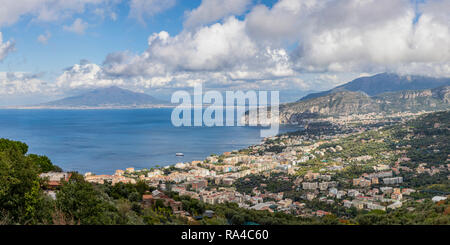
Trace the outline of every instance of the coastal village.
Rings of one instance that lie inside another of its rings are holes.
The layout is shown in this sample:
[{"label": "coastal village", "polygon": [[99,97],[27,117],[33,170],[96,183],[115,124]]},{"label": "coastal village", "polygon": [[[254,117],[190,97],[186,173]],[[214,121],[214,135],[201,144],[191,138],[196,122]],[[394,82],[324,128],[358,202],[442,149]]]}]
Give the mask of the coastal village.
[{"label": "coastal village", "polygon": [[[155,189],[152,193],[145,194],[142,198],[143,205],[152,205],[157,200],[162,200],[166,206],[170,206],[175,214],[190,215],[182,209],[181,203],[171,199],[163,193],[169,191],[210,204],[233,202],[243,208],[273,212],[282,212],[302,217],[323,216],[331,213],[320,207],[334,206],[340,209],[379,210],[397,209],[409,200],[420,202],[424,200],[410,197],[418,191],[406,183],[405,174],[415,177],[425,175],[433,176],[444,175],[450,179],[450,159],[438,166],[422,162],[413,168],[406,153],[412,145],[405,145],[388,135],[390,131],[386,128],[388,117],[365,116],[365,120],[348,117],[334,121],[340,127],[334,133],[318,134],[310,130],[302,134],[288,134],[266,138],[258,145],[251,146],[245,149],[226,152],[221,155],[212,155],[201,161],[183,162],[156,169],[144,169],[138,170],[131,167],[124,170],[116,170],[113,175],[96,175],[90,172],[83,175],[86,181],[99,184],[136,183],[141,180]],[[405,121],[421,114],[396,115],[395,121]],[[431,199],[435,202],[447,199],[447,195],[436,195]],[[416,137],[407,127],[405,139]],[[386,148],[386,144],[396,144],[395,150]],[[61,173],[56,177],[70,177]],[[360,151],[355,150],[361,146],[366,147]],[[436,124],[435,128],[447,126]]]}]

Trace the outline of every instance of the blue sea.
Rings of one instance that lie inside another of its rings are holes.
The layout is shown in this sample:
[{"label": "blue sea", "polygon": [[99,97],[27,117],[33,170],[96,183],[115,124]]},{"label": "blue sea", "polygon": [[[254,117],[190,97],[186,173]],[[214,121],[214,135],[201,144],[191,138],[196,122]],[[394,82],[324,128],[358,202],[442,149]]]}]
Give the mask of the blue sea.
[{"label": "blue sea", "polygon": [[[132,110],[0,110],[0,137],[24,142],[28,144],[30,153],[49,156],[52,162],[67,171],[90,172],[98,174],[112,174],[117,169],[124,169],[128,167],[133,167],[137,169],[150,168],[158,165],[162,166],[195,160],[202,160],[213,153],[220,154],[227,151],[241,149],[261,142],[259,127],[174,127],[170,121],[172,109],[134,109]],[[280,132],[292,131],[298,128],[282,127]],[[175,157],[176,152],[184,153],[185,157]]]}]

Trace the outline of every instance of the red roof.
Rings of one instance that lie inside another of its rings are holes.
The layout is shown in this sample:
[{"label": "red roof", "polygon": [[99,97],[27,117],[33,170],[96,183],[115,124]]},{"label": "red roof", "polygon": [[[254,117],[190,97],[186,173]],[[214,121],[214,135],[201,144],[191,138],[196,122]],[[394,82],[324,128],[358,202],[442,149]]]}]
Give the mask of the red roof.
[{"label": "red roof", "polygon": [[48,181],[48,185],[51,186],[59,186],[62,184],[58,181]]},{"label": "red roof", "polygon": [[143,200],[146,200],[153,199],[153,196],[151,195],[143,195]]}]

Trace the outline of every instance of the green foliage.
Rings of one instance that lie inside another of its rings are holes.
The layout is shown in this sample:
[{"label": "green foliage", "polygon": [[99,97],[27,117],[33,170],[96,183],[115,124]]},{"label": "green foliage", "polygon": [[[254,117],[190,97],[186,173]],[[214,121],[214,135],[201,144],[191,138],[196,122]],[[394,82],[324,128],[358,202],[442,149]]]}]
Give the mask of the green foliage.
[{"label": "green foliage", "polygon": [[61,189],[57,194],[57,198],[56,202],[57,208],[61,210],[67,217],[70,217],[81,224],[99,225],[114,224],[116,223],[117,213],[117,209],[109,199],[107,195],[103,195],[100,191],[96,190],[92,184],[86,182],[74,181],[70,181],[64,184]]},{"label": "green foliage", "polygon": [[145,224],[143,219],[140,215],[140,209],[137,213],[135,203],[131,203],[130,201],[123,199],[116,201],[115,205],[117,209],[118,217],[116,221],[116,224],[127,225],[143,225]]},{"label": "green foliage", "polygon": [[196,199],[193,199],[187,196],[181,196],[180,199],[182,203],[183,210],[185,210],[192,214],[193,215],[198,215],[203,214],[203,213],[206,209],[206,205],[202,202]]},{"label": "green foliage", "polygon": [[41,156],[33,154],[29,154],[28,157],[36,164],[37,164],[40,169],[41,172],[62,172],[62,170],[60,167],[53,165],[53,164],[50,159],[46,156]]},{"label": "green foliage", "polygon": [[0,138],[0,152],[11,151],[9,150],[17,151],[19,154],[24,155],[28,152],[28,145],[27,145],[24,143],[16,141],[12,141],[7,139],[2,138],[1,140]]},{"label": "green foliage", "polygon": [[278,154],[282,152],[283,152],[283,151],[286,147],[287,146],[274,145],[272,146],[271,146],[265,149],[264,151],[267,152],[272,152]]},{"label": "green foliage", "polygon": [[362,225],[435,225],[441,225],[450,223],[450,218],[449,214],[444,212],[450,207],[448,200],[444,202],[438,203],[434,203],[430,201],[426,201],[422,203],[410,203],[409,208],[413,208],[412,212],[406,208],[408,207],[403,207],[399,209],[391,211],[386,212],[380,211],[372,211],[366,214],[361,214],[356,217],[355,220],[356,223]]},{"label": "green foliage", "polygon": [[48,215],[47,203],[40,188],[40,180],[38,176],[40,171],[38,165],[33,162],[32,159],[26,156],[28,146],[20,142],[11,141],[0,138],[0,212],[7,212],[10,220],[12,223],[35,224],[49,218]]},{"label": "green foliage", "polygon": [[[291,179],[288,180],[280,179],[278,174],[274,174],[268,178],[260,175],[250,175],[243,178],[238,179],[234,184],[237,191],[243,193],[250,194],[255,187],[259,187],[259,190],[268,191],[273,193],[284,192],[292,190],[293,183]],[[265,187],[262,187],[261,184],[265,184]]]},{"label": "green foliage", "polygon": [[274,213],[271,213],[267,211],[260,211],[241,208],[240,209],[236,203],[224,203],[226,204],[211,205],[206,208],[216,211],[215,212],[218,217],[223,217],[227,220],[229,224],[234,225],[241,225],[247,223],[255,223],[263,225],[291,225],[314,224],[318,224],[320,221],[316,218],[305,218],[297,217],[287,214],[278,212]]},{"label": "green foliage", "polygon": [[339,179],[341,179],[350,180],[354,178],[358,178],[360,176],[364,173],[369,173],[374,172],[373,168],[370,167],[366,165],[350,165],[343,170],[335,174],[334,178]]}]

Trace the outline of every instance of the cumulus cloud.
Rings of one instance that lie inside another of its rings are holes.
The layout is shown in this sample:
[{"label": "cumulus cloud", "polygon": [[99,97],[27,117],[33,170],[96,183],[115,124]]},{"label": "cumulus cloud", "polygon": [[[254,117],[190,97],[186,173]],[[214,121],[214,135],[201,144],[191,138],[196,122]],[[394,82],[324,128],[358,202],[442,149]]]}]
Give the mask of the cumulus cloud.
[{"label": "cumulus cloud", "polygon": [[[439,1],[430,1],[420,6],[420,15],[415,11],[415,7],[407,0],[393,1],[387,0],[369,1],[347,0],[329,0],[325,1],[309,0],[280,0],[271,8],[260,4],[253,7],[243,20],[233,16],[224,18],[220,23],[206,24],[221,19],[225,16],[239,13],[226,8],[218,12],[212,11],[210,16],[202,14],[215,1],[203,1],[198,8],[187,14],[186,26],[198,26],[194,28],[187,28],[174,37],[164,30],[149,36],[147,50],[140,54],[132,54],[128,52],[117,52],[108,55],[102,65],[86,70],[79,68],[72,70],[70,77],[66,72],[58,81],[71,86],[94,86],[98,84],[121,84],[136,88],[175,88],[192,85],[198,82],[203,82],[211,88],[241,88],[316,89],[339,84],[362,73],[392,72],[438,76],[450,76],[449,56],[450,38],[448,16],[444,14],[446,10]],[[245,5],[245,1],[233,3]],[[285,44],[296,47],[288,49]],[[318,72],[317,75],[304,75]],[[345,76],[335,74],[354,74]]]},{"label": "cumulus cloud", "polygon": [[[198,8],[186,14],[185,29],[175,36],[163,31],[148,35],[148,48],[141,53],[120,51],[109,54],[102,64],[82,63],[65,70],[56,80],[56,87],[61,89],[86,88],[101,86],[119,85],[137,90],[152,88],[183,88],[203,81],[208,88],[229,89],[265,89],[290,90],[295,89],[310,90],[327,89],[352,79],[363,73],[394,72],[405,74],[422,74],[434,76],[450,76],[450,56],[449,5],[444,0],[429,0],[416,6],[408,0],[280,0],[271,7],[259,4],[245,11],[249,1],[229,1],[219,4],[213,0],[204,0]],[[158,1],[136,1],[131,1],[130,17],[142,20],[146,17],[172,7],[175,1],[165,1],[160,6]],[[233,16],[245,14],[242,18]]]},{"label": "cumulus cloud", "polygon": [[272,43],[286,40],[297,41],[299,38],[299,31],[302,29],[309,28],[305,21],[309,12],[318,7],[320,1],[312,0],[280,0],[271,8],[268,7],[262,4],[255,6],[246,17],[246,24],[247,32],[255,39]]},{"label": "cumulus cloud", "polygon": [[7,41],[5,43],[3,40],[3,36],[1,31],[0,34],[0,62],[3,61],[10,52],[14,51],[15,47],[15,43],[11,41]]},{"label": "cumulus cloud", "polygon": [[50,39],[51,35],[51,33],[47,31],[46,33],[45,31],[45,33],[38,36],[37,41],[43,44],[47,44],[49,39]]},{"label": "cumulus cloud", "polygon": [[[56,0],[2,0],[0,11],[0,27],[13,24],[25,17],[30,17],[33,22],[51,22],[70,19],[74,16],[88,12],[103,18],[107,16],[114,21],[117,19],[117,14],[113,8],[124,1],[120,0]],[[137,19],[141,21],[146,17],[159,13],[174,6],[177,0],[131,0],[127,2],[130,8],[129,16]]]},{"label": "cumulus cloud", "polygon": [[0,10],[0,26],[15,24],[22,16],[31,16],[33,20],[38,21],[46,22],[58,20],[70,17],[76,14],[83,13],[88,6],[95,5],[105,5],[117,2],[110,0],[79,0],[75,1],[57,0],[27,0],[26,2],[14,0],[3,0]]},{"label": "cumulus cloud", "polygon": [[245,33],[245,25],[240,21],[233,17],[231,17],[222,24],[218,23],[211,26],[205,27],[196,32],[184,32],[175,37],[171,37],[167,32],[156,33],[149,37],[148,43],[149,47],[147,51],[150,57],[176,68],[186,70],[210,70],[225,69],[233,66],[241,61],[255,56],[257,49],[255,44]]},{"label": "cumulus cloud", "polygon": [[77,18],[72,24],[68,26],[64,26],[63,29],[67,31],[82,35],[83,34],[84,34],[87,27],[88,27],[88,23],[79,18]]},{"label": "cumulus cloud", "polygon": [[442,23],[447,23],[447,25],[450,21],[450,15],[448,14],[450,11],[450,4],[445,0],[432,0],[422,3],[421,2],[418,6],[419,13],[432,13],[434,19]]},{"label": "cumulus cloud", "polygon": [[199,26],[221,20],[226,17],[233,15],[240,15],[244,13],[248,8],[252,1],[250,0],[229,0],[225,1],[219,0],[203,0],[199,7],[187,13],[187,17],[184,25],[187,27],[194,27]]},{"label": "cumulus cloud", "polygon": [[[140,69],[147,71],[145,66],[160,67],[159,71],[223,71],[232,79],[262,79],[271,77],[293,76],[305,72],[367,72],[408,70],[412,73],[421,73],[425,70],[414,70],[417,66],[436,67],[436,69],[426,69],[428,75],[440,76],[449,74],[448,67],[450,59],[450,37],[447,7],[442,6],[444,1],[436,0],[423,3],[420,7],[420,16],[415,10],[415,6],[408,0],[393,1],[387,0],[370,1],[348,0],[339,1],[335,0],[320,1],[314,0],[280,0],[271,8],[260,4],[251,9],[243,21],[232,17],[225,19],[223,23],[217,23],[192,30],[188,29],[176,36],[171,36],[166,32],[155,33],[149,37],[149,49],[138,58]],[[207,8],[209,1],[203,1],[200,7],[191,12],[192,23],[203,23],[194,21],[196,16]],[[298,45],[292,52],[287,51],[285,43]]]},{"label": "cumulus cloud", "polygon": [[[398,4],[402,1],[384,1],[380,8],[379,1],[355,5],[355,1],[350,1],[336,3],[311,15],[315,21],[314,31],[304,33],[300,40],[301,44],[296,54],[297,67],[304,69],[342,71],[381,69],[379,70],[391,69],[395,70],[399,66],[404,66],[415,63],[441,63],[450,61],[450,40],[449,23],[443,23],[434,18],[434,13],[424,11],[415,24],[414,20],[417,15],[408,0]],[[329,15],[331,9],[339,18]],[[351,16],[350,12],[360,13]],[[321,17],[328,16],[329,20]],[[397,11],[388,11],[393,8]]]},{"label": "cumulus cloud", "polygon": [[20,72],[0,72],[0,95],[20,95],[36,93],[42,92],[46,84],[41,78],[42,74],[35,74]]},{"label": "cumulus cloud", "polygon": [[63,89],[83,88],[108,86],[115,85],[120,85],[122,81],[111,79],[105,78],[103,73],[101,67],[95,64],[82,62],[80,64],[76,64],[73,66],[65,70],[56,80],[56,86]]},{"label": "cumulus cloud", "polygon": [[247,27],[248,33],[257,39],[268,40],[272,43],[281,40],[295,41],[299,44],[291,56],[296,69],[303,72],[325,72],[330,71],[342,72],[359,71],[364,72],[387,71],[409,70],[414,73],[420,73],[420,70],[407,69],[408,66],[415,67],[419,64],[430,66],[434,64],[440,67],[433,75],[448,75],[450,71],[444,71],[448,65],[441,65],[450,62],[450,37],[448,15],[448,3],[445,8],[443,1],[428,1],[422,4],[420,16],[416,12],[413,4],[407,0],[393,1],[385,0],[371,1],[343,0],[339,1],[333,0],[324,1],[306,0],[302,1],[286,0],[281,0],[270,9],[262,5],[257,6],[247,15]]},{"label": "cumulus cloud", "polygon": [[176,0],[131,0],[130,5],[130,11],[129,16],[138,20],[142,22],[144,22],[144,18],[146,17],[150,17],[165,10],[172,8],[176,3]]},{"label": "cumulus cloud", "polygon": [[[195,75],[189,75],[185,73],[181,74],[166,74],[156,75],[154,72],[152,76],[148,76],[140,73],[139,75],[135,74],[130,75],[125,73],[115,74],[104,67],[91,63],[79,63],[65,70],[56,80],[55,87],[59,90],[65,91],[75,89],[86,89],[99,87],[118,86],[124,87],[138,91],[147,88],[159,89],[160,88],[169,88],[184,87],[188,84],[192,85],[199,80]],[[115,59],[110,56],[111,62]]]},{"label": "cumulus cloud", "polygon": [[[128,79],[137,78],[147,86],[161,86],[159,85],[178,87],[183,80],[196,81],[201,81],[213,86],[231,86],[238,83],[251,83],[256,81],[273,80],[292,76],[296,73],[291,67],[288,51],[284,49],[261,46],[247,35],[245,31],[245,22],[239,20],[234,17],[229,17],[224,22],[200,28],[195,31],[185,31],[176,36],[171,36],[166,32],[154,33],[148,39],[148,49],[141,54],[135,55],[125,52],[116,52],[107,56],[102,67],[105,74],[111,77]],[[147,83],[148,79],[153,82]]]}]

